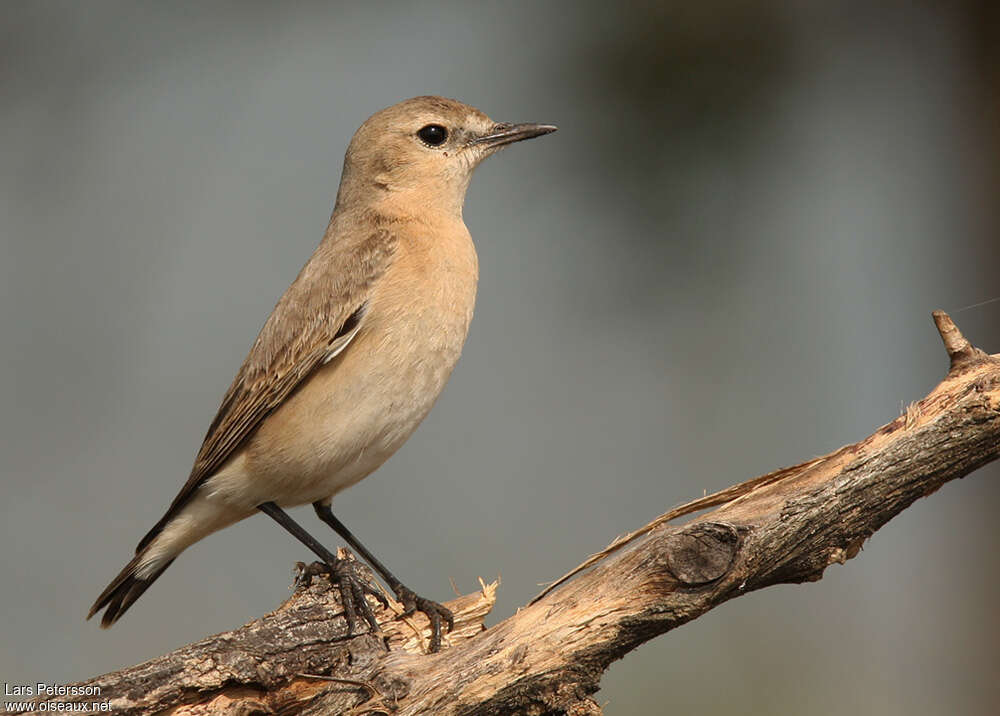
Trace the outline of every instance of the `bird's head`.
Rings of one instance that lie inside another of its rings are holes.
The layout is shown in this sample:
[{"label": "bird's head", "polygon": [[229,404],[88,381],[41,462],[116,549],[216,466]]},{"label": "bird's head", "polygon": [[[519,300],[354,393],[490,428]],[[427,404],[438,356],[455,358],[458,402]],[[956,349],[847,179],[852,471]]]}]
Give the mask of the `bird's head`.
[{"label": "bird's head", "polygon": [[417,201],[426,206],[436,206],[461,215],[461,209],[472,172],[482,160],[509,144],[557,131],[554,125],[497,123],[477,109],[454,100],[431,95],[409,99],[375,113],[356,132],[347,150],[337,205],[378,202],[385,200]]}]

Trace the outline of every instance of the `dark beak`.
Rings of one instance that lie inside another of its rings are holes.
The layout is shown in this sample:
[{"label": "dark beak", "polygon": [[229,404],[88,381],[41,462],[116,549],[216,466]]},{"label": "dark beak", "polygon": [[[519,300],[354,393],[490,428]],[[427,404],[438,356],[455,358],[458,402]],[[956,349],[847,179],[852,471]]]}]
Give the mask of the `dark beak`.
[{"label": "dark beak", "polygon": [[493,148],[555,132],[558,128],[554,125],[530,123],[518,124],[510,124],[503,123],[494,126],[489,133],[473,140],[472,145],[482,145]]}]

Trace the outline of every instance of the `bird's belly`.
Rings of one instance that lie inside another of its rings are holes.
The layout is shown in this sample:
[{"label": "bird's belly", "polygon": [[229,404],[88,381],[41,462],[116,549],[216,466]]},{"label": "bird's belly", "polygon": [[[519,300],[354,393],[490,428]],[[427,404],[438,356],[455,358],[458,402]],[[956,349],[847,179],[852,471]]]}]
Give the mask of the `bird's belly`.
[{"label": "bird's belly", "polygon": [[360,331],[344,351],[305,380],[257,429],[240,451],[206,483],[208,493],[243,510],[270,500],[287,507],[329,498],[373,472],[401,446],[428,413],[446,383],[461,353],[473,312],[478,271],[474,248],[463,224],[461,232],[432,231],[436,244],[420,243],[414,238],[400,244],[392,266],[373,292]]},{"label": "bird's belly", "polygon": [[211,492],[224,499],[227,492],[243,503],[246,499],[255,504],[271,501],[287,507],[328,498],[370,474],[396,452],[424,418],[442,390],[458,358],[465,332],[453,347],[409,331],[380,334],[377,330],[360,334],[343,354],[320,369],[262,423],[230,470],[224,469],[208,485]]}]

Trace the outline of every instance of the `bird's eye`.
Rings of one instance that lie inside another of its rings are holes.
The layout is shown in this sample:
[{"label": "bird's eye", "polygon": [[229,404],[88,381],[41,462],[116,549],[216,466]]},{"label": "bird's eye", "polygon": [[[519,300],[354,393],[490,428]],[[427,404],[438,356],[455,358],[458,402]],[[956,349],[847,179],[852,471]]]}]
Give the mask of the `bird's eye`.
[{"label": "bird's eye", "polygon": [[430,146],[438,146],[445,142],[448,136],[448,132],[446,128],[440,125],[435,124],[431,124],[425,126],[418,131],[417,135],[421,141]]}]

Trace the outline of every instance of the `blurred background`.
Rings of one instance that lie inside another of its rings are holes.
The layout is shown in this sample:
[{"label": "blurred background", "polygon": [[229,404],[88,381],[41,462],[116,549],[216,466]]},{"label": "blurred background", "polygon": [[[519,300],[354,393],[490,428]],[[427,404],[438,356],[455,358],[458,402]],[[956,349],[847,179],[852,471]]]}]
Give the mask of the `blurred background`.
[{"label": "blurred background", "polygon": [[[195,545],[108,633],[83,619],[87,609],[184,482],[208,422],[263,320],[318,242],[329,216],[347,141],[368,114],[409,96],[433,93],[459,98],[501,120],[557,123],[559,134],[512,148],[479,168],[464,215],[479,249],[482,276],[476,316],[463,358],[440,402],[406,446],[384,468],[335,500],[335,511],[410,587],[440,600],[502,574],[494,624],[587,555],[677,503],[856,441],[935,386],[948,365],[929,312],[946,308],[975,345],[1000,353],[1000,302],[958,310],[999,296],[1000,58],[995,2],[764,0],[643,3],[265,3],[5,2],[0,7],[0,451],[1,681],[70,682],[147,659],[202,636],[238,626],[280,604],[303,548],[261,516]],[[874,536],[859,557],[812,585],[775,587],[734,601],[632,653],[609,670],[597,699],[613,715],[694,711],[701,714],[987,714],[1000,698],[998,466],[994,464],[916,504]],[[306,508],[294,513],[331,546],[339,542]]]}]

